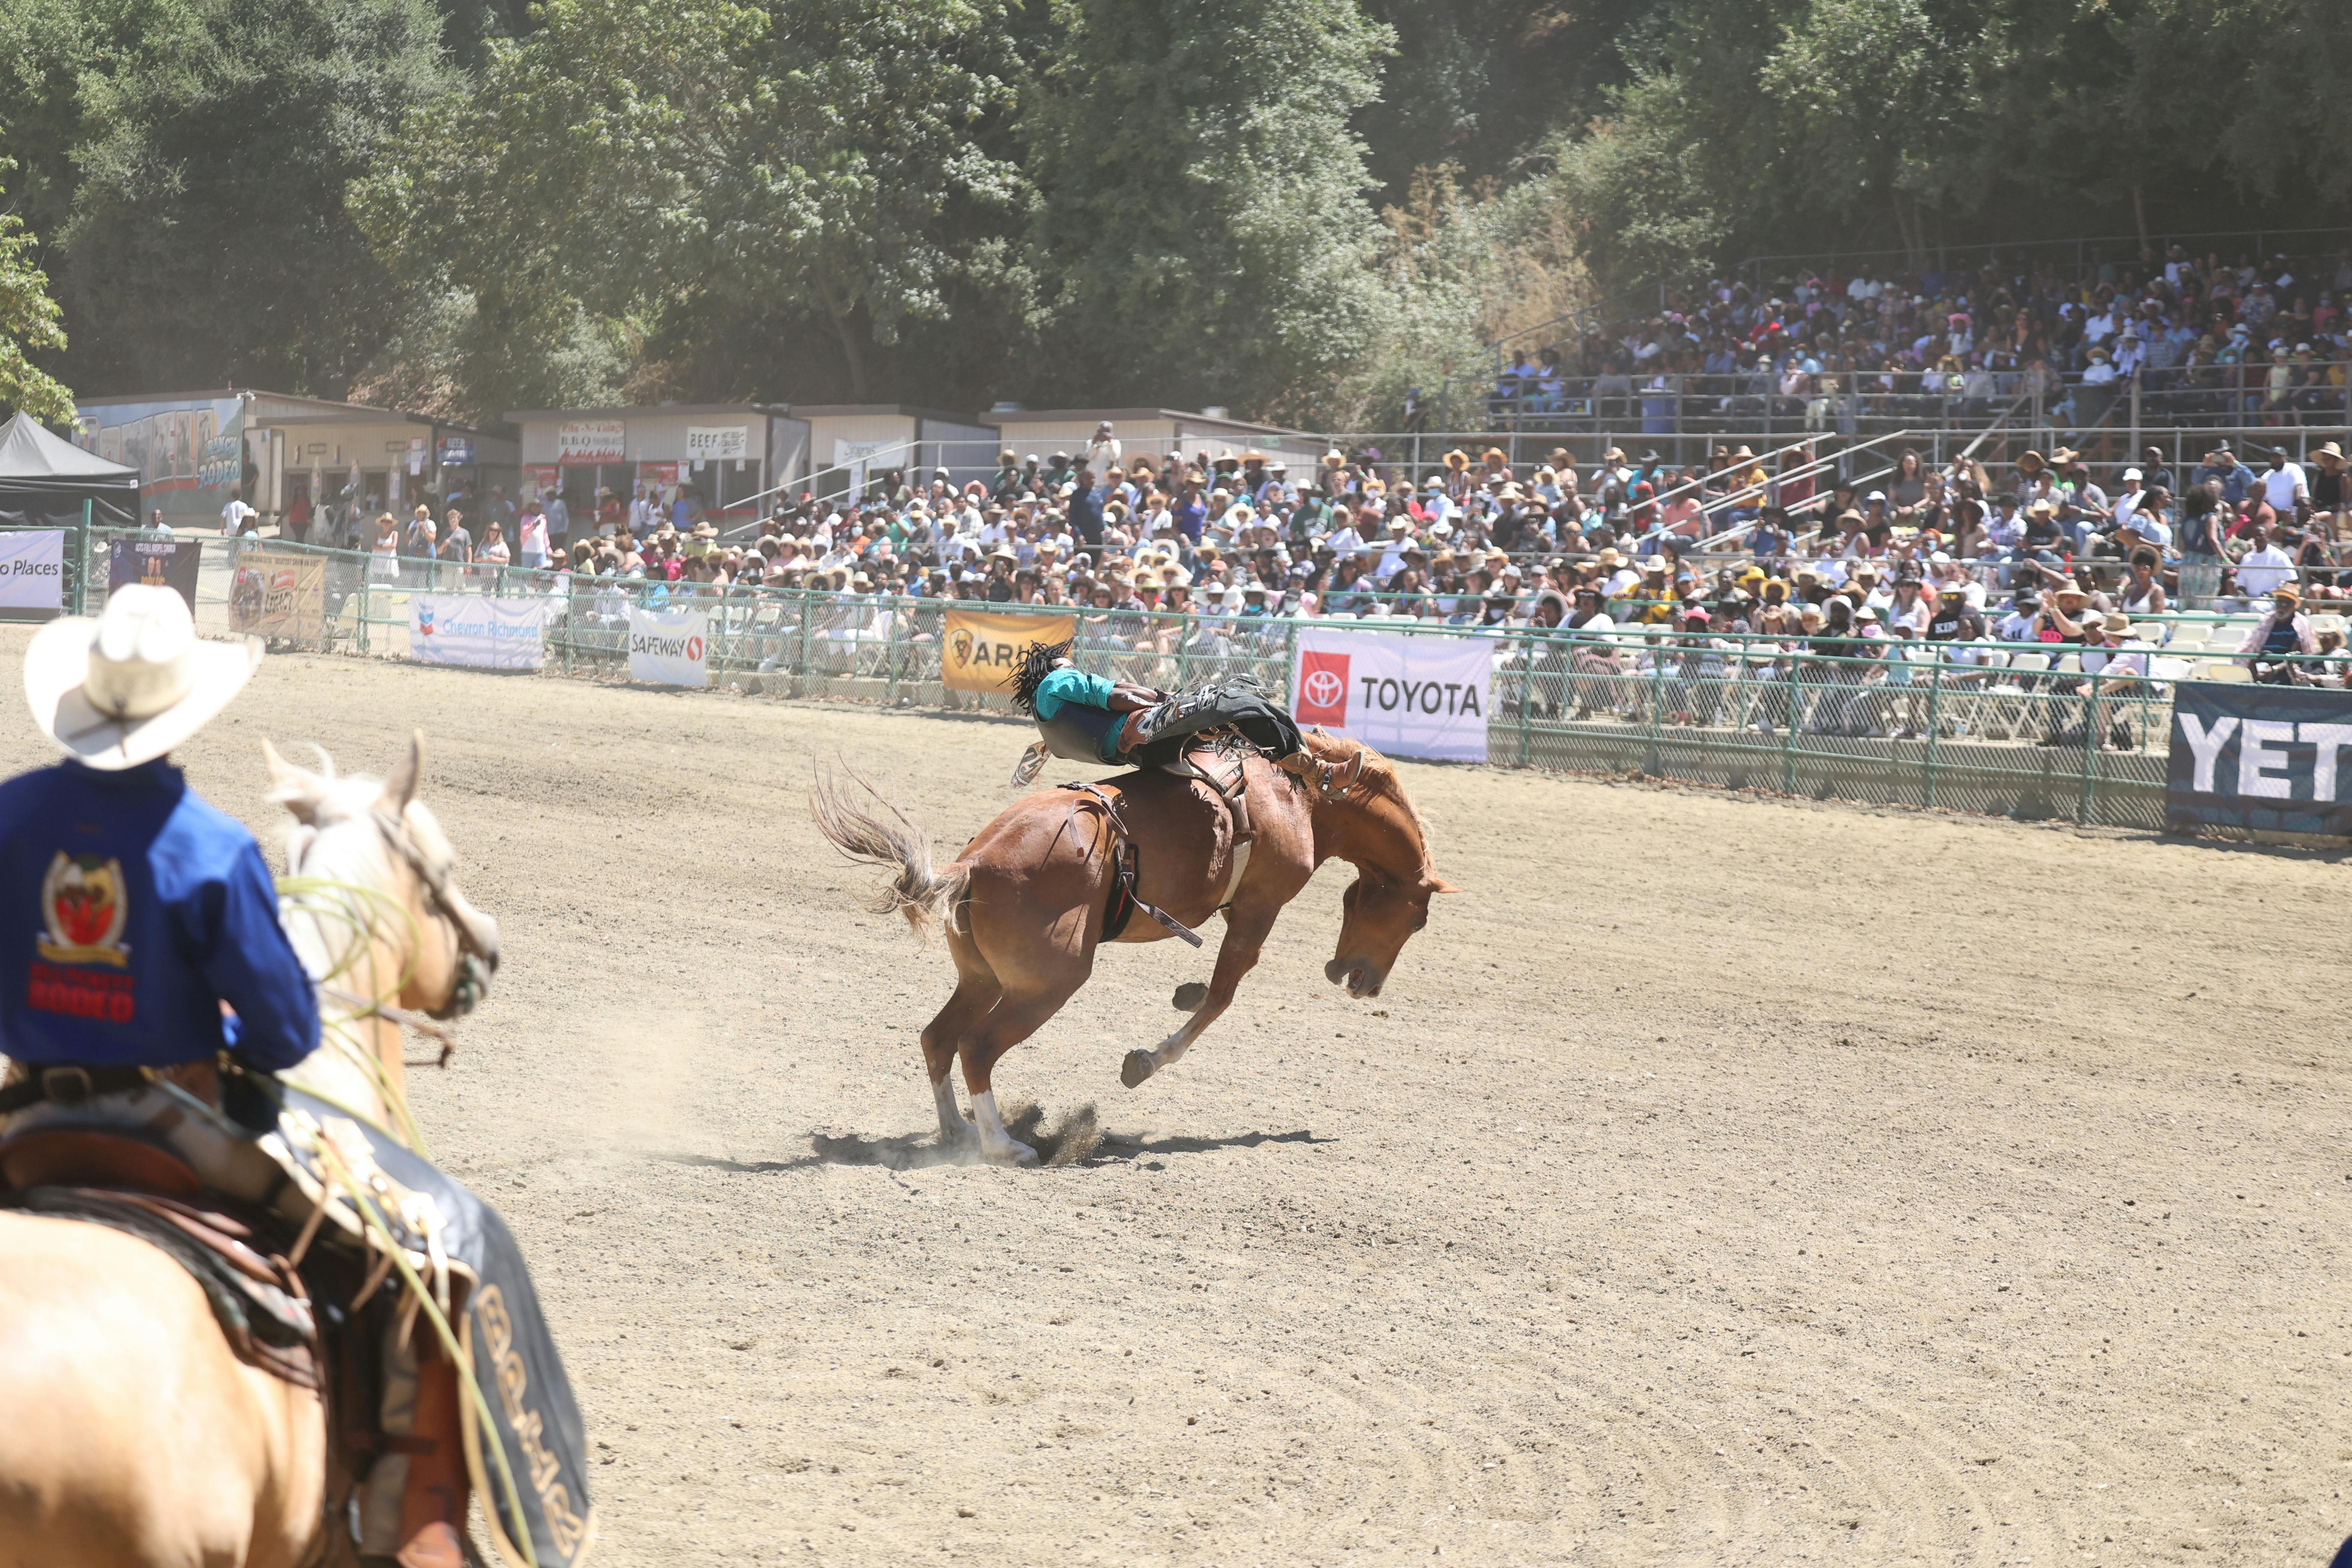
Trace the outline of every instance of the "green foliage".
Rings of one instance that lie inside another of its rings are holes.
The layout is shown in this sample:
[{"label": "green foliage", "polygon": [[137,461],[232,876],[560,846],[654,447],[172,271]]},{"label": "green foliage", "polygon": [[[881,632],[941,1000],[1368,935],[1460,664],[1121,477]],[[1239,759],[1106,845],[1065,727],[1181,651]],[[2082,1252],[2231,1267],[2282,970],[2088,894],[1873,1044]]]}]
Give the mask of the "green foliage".
[{"label": "green foliage", "polygon": [[2352,64],[2352,6],[2315,0],[1666,0],[1650,24],[1661,47],[1612,92],[1598,121],[1555,142],[1559,190],[1578,208],[1599,271],[1625,283],[1710,256],[1901,247],[1919,255],[1938,240],[1968,243],[2087,233],[2325,226],[2313,204],[2352,190],[2352,107],[2335,85]]},{"label": "green foliage", "polygon": [[406,103],[439,92],[447,79],[436,40],[440,21],[425,0],[37,0],[0,38],[0,76],[28,87],[0,112],[27,166],[19,195],[59,257],[59,294],[75,329],[66,364],[79,382],[106,388],[182,389],[236,381],[339,395],[368,361],[404,308],[343,207],[344,185],[371,164]]},{"label": "green foliage", "polygon": [[1316,425],[1386,421],[1405,387],[1478,374],[1485,344],[1607,294],[1752,254],[1907,247],[2088,233],[2320,225],[2352,185],[2352,7],[2338,0],[18,0],[0,8],[0,135],[21,163],[5,180],[10,366],[51,369],[89,391],[167,390],[238,381],[492,417],[508,408],[657,396],[989,402],[1226,404],[1250,415]]},{"label": "green foliage", "polygon": [[[40,420],[60,425],[71,422],[76,413],[72,395],[65,385],[32,363],[31,353],[64,350],[67,342],[58,308],[48,294],[47,275],[36,265],[34,239],[15,214],[0,214],[0,410],[28,412]],[[0,174],[14,166],[0,161]]]},{"label": "green foliage", "polygon": [[1055,33],[1022,121],[1027,169],[1040,194],[1029,240],[1033,268],[1045,286],[1040,309],[1045,387],[1111,401],[1236,404],[1263,413],[1304,416],[1367,345],[1382,305],[1371,267],[1377,238],[1360,144],[1348,118],[1378,94],[1377,64],[1391,40],[1348,0],[1202,0],[1179,8],[1130,0],[1055,0]]},{"label": "green foliage", "polygon": [[907,323],[943,316],[950,285],[982,255],[971,213],[1015,211],[1025,191],[1014,169],[983,143],[1013,101],[1011,39],[997,0],[799,0],[765,6],[690,0],[552,0],[528,39],[493,44],[482,84],[416,107],[390,156],[353,191],[353,209],[404,283],[471,296],[479,345],[457,374],[483,411],[550,396],[556,368],[546,354],[577,340],[583,319],[620,342],[689,329],[690,318],[761,303],[777,322],[814,318],[834,334],[856,395],[866,392],[867,345],[894,343]]}]

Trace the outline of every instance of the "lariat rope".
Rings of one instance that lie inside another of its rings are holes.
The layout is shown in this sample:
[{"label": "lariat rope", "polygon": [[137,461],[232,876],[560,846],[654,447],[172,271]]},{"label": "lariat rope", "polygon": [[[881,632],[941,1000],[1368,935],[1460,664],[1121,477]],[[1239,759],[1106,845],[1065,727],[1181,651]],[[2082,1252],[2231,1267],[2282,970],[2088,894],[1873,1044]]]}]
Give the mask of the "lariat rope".
[{"label": "lariat rope", "polygon": [[450,1325],[446,1312],[415,1268],[362,1181],[350,1168],[331,1139],[320,1138],[315,1145],[321,1165],[331,1183],[351,1201],[372,1237],[383,1251],[449,1357],[480,1421],[505,1490],[514,1541],[530,1568],[538,1568],[533,1542],[521,1509],[520,1495],[494,1415],[475,1375],[471,1356]]},{"label": "lariat rope", "polygon": [[[446,1064],[455,1038],[446,1027],[390,1005],[413,978],[422,932],[412,910],[383,889],[347,880],[294,873],[275,880],[283,908],[299,910],[316,920],[339,923],[355,938],[334,966],[312,981],[320,997],[341,1004],[350,1010],[322,1018],[322,1036],[370,1079],[389,1114],[398,1121],[404,1142],[420,1155],[430,1156],[424,1137],[406,1103],[404,1093],[376,1052],[364,1044],[357,1026],[379,1016],[399,1027],[431,1025],[422,1031],[437,1037],[444,1045],[438,1066]],[[363,955],[372,955],[377,933],[375,915],[387,910],[408,927],[407,961],[387,993],[365,999],[332,984],[356,969]]]},{"label": "lariat rope", "polygon": [[[312,978],[320,996],[340,1002],[352,1010],[321,1021],[339,1050],[370,1078],[385,1107],[399,1121],[409,1147],[429,1158],[423,1134],[381,1058],[362,1044],[356,1026],[373,1016],[439,1038],[443,1047],[437,1065],[446,1066],[454,1045],[454,1032],[439,1022],[390,1005],[413,977],[422,932],[412,910],[383,889],[352,881],[296,873],[275,879],[281,906],[342,925],[355,939],[328,973]],[[417,1272],[369,1193],[330,1139],[320,1138],[315,1146],[328,1181],[350,1201],[386,1260],[400,1274],[412,1301],[430,1323],[455,1367],[481,1424],[506,1493],[513,1538],[530,1568],[537,1568],[535,1550],[504,1442],[474,1373],[471,1358],[449,1323],[446,1310]],[[373,953],[376,922],[362,910],[389,910],[407,925],[409,959],[387,993],[365,999],[332,984],[358,967],[362,955]],[[314,1231],[321,1208],[305,1235]]]}]

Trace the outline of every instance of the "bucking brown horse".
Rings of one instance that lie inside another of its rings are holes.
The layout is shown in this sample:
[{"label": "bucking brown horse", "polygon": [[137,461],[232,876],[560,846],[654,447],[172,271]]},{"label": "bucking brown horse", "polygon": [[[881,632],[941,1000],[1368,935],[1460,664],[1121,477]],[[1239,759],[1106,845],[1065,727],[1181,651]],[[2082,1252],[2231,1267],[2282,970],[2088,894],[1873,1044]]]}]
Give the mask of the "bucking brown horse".
[{"label": "bucking brown horse", "polygon": [[[1129,1052],[1121,1078],[1130,1089],[1175,1062],[1231,1004],[1240,981],[1255,965],[1277,916],[1325,860],[1337,858],[1358,868],[1328,978],[1359,999],[1378,995],[1404,942],[1425,924],[1433,896],[1456,890],[1435,877],[1420,818],[1392,765],[1369,747],[1314,731],[1306,738],[1313,766],[1293,774],[1254,754],[1244,758],[1254,839],[1235,852],[1234,811],[1203,782],[1154,770],[1112,775],[1085,791],[1050,788],[1011,804],[947,866],[934,868],[927,836],[877,794],[887,816],[856,807],[824,779],[812,790],[812,811],[824,837],[853,858],[892,871],[877,908],[901,911],[918,931],[942,926],[960,977],[955,992],[920,1037],[944,1141],[959,1142],[977,1131],[982,1155],[996,1162],[1034,1164],[1036,1152],[1006,1133],[992,1092],[992,1068],[1004,1053],[1043,1026],[1090,977],[1114,891],[1120,839],[1131,838],[1137,851],[1136,898],[1191,928],[1222,910],[1227,922],[1210,984],[1180,987],[1175,1003],[1191,1016],[1154,1049]],[[1144,943],[1173,933],[1139,912],[1112,941]],[[949,1073],[961,1058],[973,1120],[961,1116]]]}]

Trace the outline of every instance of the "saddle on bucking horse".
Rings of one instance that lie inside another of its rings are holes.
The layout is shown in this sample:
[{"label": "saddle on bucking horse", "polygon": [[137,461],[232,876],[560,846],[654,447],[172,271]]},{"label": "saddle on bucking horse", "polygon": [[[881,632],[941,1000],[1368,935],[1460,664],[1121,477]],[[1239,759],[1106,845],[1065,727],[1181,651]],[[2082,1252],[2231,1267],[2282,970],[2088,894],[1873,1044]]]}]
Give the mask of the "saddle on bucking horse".
[{"label": "saddle on bucking horse", "polygon": [[[1256,754],[1304,782],[1329,788],[1322,766],[1306,748],[1297,723],[1252,676],[1237,676],[1177,695],[1078,673],[1068,643],[1051,646],[1031,646],[1014,687],[1013,703],[1036,720],[1039,734],[1014,769],[1012,786],[1023,789],[1037,780],[1048,756],[1104,765],[1154,769],[1204,783],[1230,815],[1233,858],[1219,908],[1230,904],[1242,880],[1255,832],[1250,811],[1246,759]],[[1135,895],[1136,847],[1116,800],[1089,783],[1062,785],[1090,797],[1101,807],[1115,835],[1113,883],[1102,929],[1103,941],[1117,938],[1136,909],[1196,947],[1201,937]]]}]

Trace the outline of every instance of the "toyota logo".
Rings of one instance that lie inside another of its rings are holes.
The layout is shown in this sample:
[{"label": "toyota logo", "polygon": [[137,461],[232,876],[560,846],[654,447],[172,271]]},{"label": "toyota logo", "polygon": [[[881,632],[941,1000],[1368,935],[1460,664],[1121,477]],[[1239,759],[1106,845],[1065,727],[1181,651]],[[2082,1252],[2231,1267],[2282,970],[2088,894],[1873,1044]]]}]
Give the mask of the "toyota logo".
[{"label": "toyota logo", "polygon": [[1344,688],[1342,679],[1336,671],[1327,668],[1319,668],[1309,672],[1304,679],[1304,693],[1309,705],[1318,708],[1335,708],[1343,704]]}]

